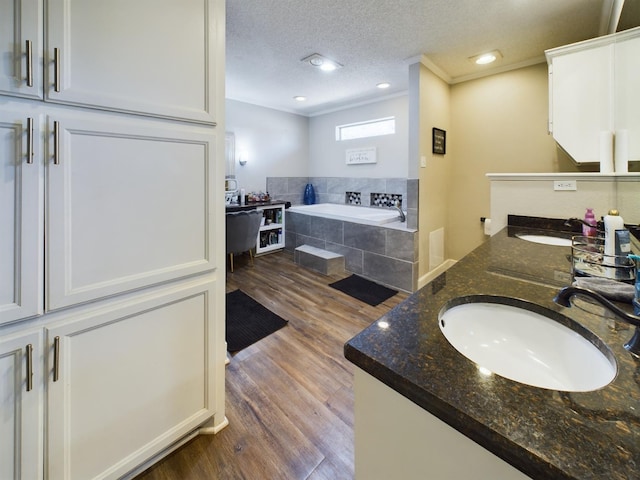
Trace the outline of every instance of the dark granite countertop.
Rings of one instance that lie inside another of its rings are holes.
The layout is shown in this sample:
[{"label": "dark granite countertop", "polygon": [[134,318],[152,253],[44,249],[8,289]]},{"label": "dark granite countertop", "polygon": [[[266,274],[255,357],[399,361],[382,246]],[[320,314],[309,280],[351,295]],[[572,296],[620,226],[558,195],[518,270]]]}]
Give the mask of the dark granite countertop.
[{"label": "dark granite countertop", "polygon": [[280,206],[286,204],[286,201],[282,200],[271,200],[267,202],[255,202],[247,203],[243,205],[235,204],[230,204],[226,205],[226,213],[230,213],[239,211],[252,210],[256,209],[258,207]]},{"label": "dark granite countertop", "polygon": [[[531,243],[517,237],[516,233],[544,233],[527,228],[507,227],[468,255],[442,275],[413,294],[405,301],[345,344],[345,356],[354,364],[531,477],[538,479],[640,479],[640,360],[625,350],[622,345],[633,335],[633,327],[615,320],[597,305],[576,298],[573,308],[564,308],[552,302],[558,288],[571,282],[570,248]],[[437,324],[438,311],[451,299],[474,294],[495,295],[521,299],[561,313],[583,325],[601,339],[611,350],[617,362],[618,372],[614,381],[602,389],[590,392],[561,392],[521,384],[494,374],[488,377],[480,374],[475,364],[456,351],[443,336]]]}]

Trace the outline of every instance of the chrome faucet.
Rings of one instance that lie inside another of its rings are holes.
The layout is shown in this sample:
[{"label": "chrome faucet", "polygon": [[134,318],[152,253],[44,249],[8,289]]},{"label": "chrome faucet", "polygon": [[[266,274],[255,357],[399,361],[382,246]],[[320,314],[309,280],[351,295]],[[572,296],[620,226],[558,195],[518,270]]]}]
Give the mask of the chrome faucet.
[{"label": "chrome faucet", "polygon": [[564,226],[573,228],[576,224],[580,224],[588,227],[595,228],[599,232],[604,232],[604,225],[602,221],[597,221],[595,225],[591,225],[584,220],[580,218],[569,218],[564,222]]},{"label": "chrome faucet", "polygon": [[405,222],[406,221],[406,217],[400,205],[400,201],[398,200],[397,199],[395,203],[395,207],[399,212],[400,216],[400,220],[401,222]]},{"label": "chrome faucet", "polygon": [[565,307],[571,307],[570,299],[575,295],[583,295],[592,298],[612,312],[622,320],[636,327],[634,334],[630,340],[624,344],[624,348],[636,356],[640,357],[640,317],[625,312],[617,306],[596,292],[582,287],[569,286],[561,289],[555,297],[554,302]]}]

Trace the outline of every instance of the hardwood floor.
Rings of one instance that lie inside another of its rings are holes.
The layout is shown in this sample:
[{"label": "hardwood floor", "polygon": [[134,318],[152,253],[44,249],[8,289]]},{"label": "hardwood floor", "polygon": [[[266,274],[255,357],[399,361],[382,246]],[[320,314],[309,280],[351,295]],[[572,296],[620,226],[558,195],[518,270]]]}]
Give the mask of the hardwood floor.
[{"label": "hardwood floor", "polygon": [[226,410],[229,426],[216,435],[199,436],[138,476],[136,480],[272,479],[295,480],[332,480],[353,479],[354,473],[352,364],[343,357],[343,343],[406,298],[407,294],[401,292],[377,307],[371,307],[332,288],[327,285],[350,274],[327,276],[296,266],[288,253],[280,252],[255,258],[255,267],[249,266],[245,257],[237,258],[235,272],[227,274],[227,292],[239,288],[288,321],[288,325],[271,335],[234,355],[226,371]]}]

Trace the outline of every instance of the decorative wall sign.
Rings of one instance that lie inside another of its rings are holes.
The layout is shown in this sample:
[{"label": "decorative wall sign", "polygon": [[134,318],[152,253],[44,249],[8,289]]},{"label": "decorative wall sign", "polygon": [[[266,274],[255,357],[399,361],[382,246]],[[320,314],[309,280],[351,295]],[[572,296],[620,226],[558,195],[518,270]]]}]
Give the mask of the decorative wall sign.
[{"label": "decorative wall sign", "polygon": [[437,154],[442,154],[442,155],[446,154],[446,131],[434,127],[432,130],[432,153]]},{"label": "decorative wall sign", "polygon": [[346,150],[346,164],[349,165],[366,164],[370,164],[377,163],[376,154],[376,147],[370,147],[366,148],[350,149]]}]

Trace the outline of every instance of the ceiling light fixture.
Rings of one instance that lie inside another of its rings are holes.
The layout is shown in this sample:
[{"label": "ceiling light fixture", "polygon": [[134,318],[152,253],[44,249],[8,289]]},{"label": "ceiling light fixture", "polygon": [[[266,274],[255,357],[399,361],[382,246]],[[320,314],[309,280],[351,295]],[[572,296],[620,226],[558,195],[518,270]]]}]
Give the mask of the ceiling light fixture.
[{"label": "ceiling light fixture", "polygon": [[303,96],[294,96],[293,99],[299,102],[303,102],[307,100],[307,97]]},{"label": "ceiling light fixture", "polygon": [[319,54],[315,53],[311,55],[300,60],[310,65],[318,68],[324,71],[333,71],[337,69],[342,67],[342,65]]},{"label": "ceiling light fixture", "polygon": [[386,89],[390,87],[390,83],[387,82],[377,83],[376,87],[380,89]]},{"label": "ceiling light fixture", "polygon": [[469,57],[469,60],[474,63],[480,65],[484,65],[489,64],[501,59],[502,57],[501,53],[497,50]]}]

